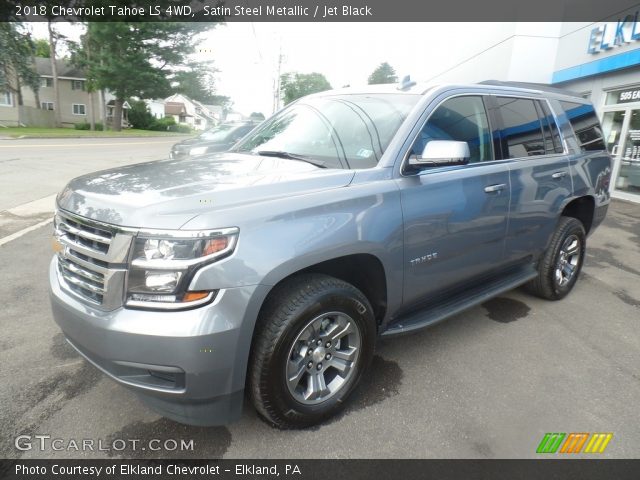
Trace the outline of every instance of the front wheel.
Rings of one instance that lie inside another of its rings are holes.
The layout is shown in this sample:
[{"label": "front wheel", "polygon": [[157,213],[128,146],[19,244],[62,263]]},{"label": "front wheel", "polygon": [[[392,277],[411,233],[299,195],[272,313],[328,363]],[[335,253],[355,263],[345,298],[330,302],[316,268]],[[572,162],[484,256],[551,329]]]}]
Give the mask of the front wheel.
[{"label": "front wheel", "polygon": [[579,220],[569,217],[561,217],[548,247],[540,261],[537,277],[526,285],[528,291],[540,297],[551,300],[558,300],[563,298],[571,291],[577,280],[584,260],[586,235],[583,225]]},{"label": "front wheel", "polygon": [[355,287],[341,280],[321,274],[304,274],[294,277],[278,287],[268,300],[259,318],[252,349],[249,377],[251,395],[255,408],[270,423],[281,428],[300,428],[317,424],[335,414],[343,408],[346,399],[356,386],[373,357],[376,327],[372,309],[366,297]]}]

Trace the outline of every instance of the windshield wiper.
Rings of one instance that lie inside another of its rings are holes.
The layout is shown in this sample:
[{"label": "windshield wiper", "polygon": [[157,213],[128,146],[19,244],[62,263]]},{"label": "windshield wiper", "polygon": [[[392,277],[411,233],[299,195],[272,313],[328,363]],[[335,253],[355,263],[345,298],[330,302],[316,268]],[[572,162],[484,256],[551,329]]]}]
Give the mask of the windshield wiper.
[{"label": "windshield wiper", "polygon": [[281,158],[293,160],[303,161],[311,164],[318,167],[323,168],[327,168],[325,162],[312,159],[299,155],[290,153],[285,151],[265,150],[254,151],[255,154],[263,156],[268,156]]}]

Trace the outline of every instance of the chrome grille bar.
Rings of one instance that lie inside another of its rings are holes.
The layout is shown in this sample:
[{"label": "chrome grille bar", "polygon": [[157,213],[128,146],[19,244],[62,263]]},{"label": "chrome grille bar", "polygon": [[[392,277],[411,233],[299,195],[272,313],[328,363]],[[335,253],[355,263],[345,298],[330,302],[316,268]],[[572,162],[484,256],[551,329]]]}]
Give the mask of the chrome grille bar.
[{"label": "chrome grille bar", "polygon": [[98,242],[105,245],[109,245],[111,242],[111,236],[106,236],[99,234],[94,233],[88,230],[80,229],[63,221],[58,224],[58,228],[64,231],[80,237],[85,239],[89,241],[93,241]]},{"label": "chrome grille bar", "polygon": [[76,276],[80,276],[101,286],[102,287],[104,283],[104,275],[98,273],[94,273],[89,270],[81,267],[70,261],[60,258],[59,261],[62,268],[69,271]]},{"label": "chrome grille bar", "polygon": [[65,267],[61,267],[62,271],[62,275],[65,280],[70,283],[84,290],[87,290],[93,293],[102,295],[104,293],[104,289],[96,286],[88,282],[82,280],[74,275],[70,275]]},{"label": "chrome grille bar", "polygon": [[121,306],[123,302],[127,255],[133,238],[133,233],[120,231],[116,228],[62,211],[58,211],[54,220],[55,236],[62,246],[57,255],[57,268],[61,285],[69,293],[82,300],[98,306],[104,310],[112,310]]}]

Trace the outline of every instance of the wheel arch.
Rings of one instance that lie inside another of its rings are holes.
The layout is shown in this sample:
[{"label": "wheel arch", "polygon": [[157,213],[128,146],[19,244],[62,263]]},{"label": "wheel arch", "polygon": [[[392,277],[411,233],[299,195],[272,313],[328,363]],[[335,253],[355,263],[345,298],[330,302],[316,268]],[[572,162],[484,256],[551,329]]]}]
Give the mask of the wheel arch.
[{"label": "wheel arch", "polygon": [[297,275],[304,273],[319,273],[331,276],[349,283],[360,290],[367,298],[372,305],[377,324],[382,323],[387,311],[388,299],[387,273],[382,262],[377,256],[370,253],[354,253],[315,262],[305,266],[300,266],[297,270],[282,276],[275,281],[262,303],[261,311],[267,301],[282,283]]},{"label": "wheel arch", "polygon": [[595,200],[591,195],[586,195],[573,199],[565,205],[561,213],[561,216],[570,217],[577,219],[582,223],[587,235],[590,233],[593,223],[595,211]]}]

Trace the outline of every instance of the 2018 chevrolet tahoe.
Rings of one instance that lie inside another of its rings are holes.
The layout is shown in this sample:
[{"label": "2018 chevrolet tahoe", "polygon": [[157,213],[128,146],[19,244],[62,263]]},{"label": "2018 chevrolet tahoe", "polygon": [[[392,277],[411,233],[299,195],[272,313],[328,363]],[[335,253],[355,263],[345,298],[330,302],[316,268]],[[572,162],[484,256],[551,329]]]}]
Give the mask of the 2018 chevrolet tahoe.
[{"label": "2018 chevrolet tahoe", "polygon": [[420,86],[413,83],[325,92],[300,99],[272,116],[228,152],[199,158],[150,162],[90,174],[72,180],[57,197],[53,257],[49,270],[53,316],[71,345],[106,375],[137,392],[155,411],[180,422],[203,425],[227,423],[240,415],[246,390],[262,418],[283,429],[318,424],[341,409],[371,361],[377,337],[406,333],[426,327],[521,284],[543,299],[561,300],[577,282],[585,254],[586,238],[602,221],[608,208],[611,163],[592,104],[579,96],[543,87],[489,82],[474,85]]}]

